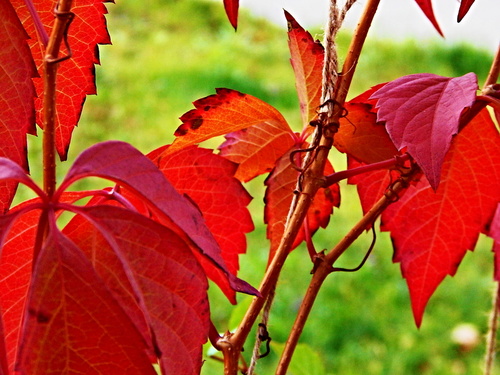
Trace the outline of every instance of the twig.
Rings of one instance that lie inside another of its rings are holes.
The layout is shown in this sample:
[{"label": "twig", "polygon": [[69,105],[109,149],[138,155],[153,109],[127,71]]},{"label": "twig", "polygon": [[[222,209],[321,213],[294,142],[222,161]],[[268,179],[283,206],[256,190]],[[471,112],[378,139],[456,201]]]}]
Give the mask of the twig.
[{"label": "twig", "polygon": [[[277,251],[264,276],[259,289],[261,296],[254,298],[242,321],[233,334],[220,340],[225,357],[225,375],[236,375],[238,367],[237,357],[234,353],[239,353],[269,294],[276,284],[280,272],[315,195],[318,189],[324,185],[323,173],[328,154],[333,144],[333,136],[342,114],[341,108],[346,98],[347,94],[363,44],[380,0],[368,0],[363,16],[355,32],[343,67],[342,74],[338,79],[333,100],[334,106],[340,106],[339,111],[331,110],[332,116],[324,119],[329,126],[321,133],[316,132],[315,137],[321,137],[318,143],[317,152],[314,153],[314,160],[303,173],[303,189],[292,204],[291,214],[287,222],[284,233]],[[309,163],[305,159],[303,163]]]},{"label": "twig", "polygon": [[43,150],[44,190],[50,198],[55,191],[56,183],[55,137],[56,109],[56,81],[58,64],[67,57],[59,58],[61,43],[66,42],[66,34],[72,19],[72,13],[70,12],[72,4],[72,0],[61,0],[58,5],[55,11],[56,19],[48,43],[44,60],[44,88],[43,111]]},{"label": "twig", "polygon": [[317,264],[310,284],[301,305],[290,335],[287,341],[279,363],[277,368],[276,375],[285,375],[297,344],[318,293],[327,275],[334,271],[333,265],[340,256],[359,236],[364,230],[374,223],[377,218],[394,199],[400,191],[406,187],[408,183],[420,170],[416,168],[411,173],[397,181],[392,187],[364,216],[335,247],[326,256],[317,258]]},{"label": "twig", "polygon": [[486,343],[487,345],[486,350],[484,371],[484,375],[491,375],[496,352],[496,340],[498,328],[498,321],[500,305],[500,283],[497,282],[494,292],[493,297],[492,309],[490,314],[488,328],[488,332],[486,338]]}]

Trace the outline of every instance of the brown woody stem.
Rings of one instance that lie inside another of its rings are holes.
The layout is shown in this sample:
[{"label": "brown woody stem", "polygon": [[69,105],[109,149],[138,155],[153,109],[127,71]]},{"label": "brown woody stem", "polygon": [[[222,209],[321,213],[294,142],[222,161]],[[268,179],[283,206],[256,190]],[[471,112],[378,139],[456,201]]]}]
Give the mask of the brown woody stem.
[{"label": "brown woody stem", "polygon": [[289,336],[275,375],[285,375],[292,357],[292,356],[316,298],[321,286],[326,278],[333,270],[333,264],[361,234],[364,231],[374,222],[387,206],[397,198],[398,194],[407,184],[420,171],[417,167],[412,173],[398,180],[386,193],[364,216],[335,247],[325,256],[318,256],[313,276],[305,296],[303,300],[291,332]]},{"label": "brown woody stem", "polygon": [[483,90],[487,87],[496,83],[497,83],[500,73],[500,44],[497,50],[493,61],[487,78],[484,85]]},{"label": "brown woody stem", "polygon": [[[341,110],[328,110],[329,116],[325,120],[325,129],[322,133],[316,132],[314,137],[319,138],[317,150],[314,154],[314,160],[303,173],[303,179],[302,190],[292,205],[291,212],[280,244],[273,259],[270,264],[262,281],[259,290],[262,296],[254,298],[242,321],[231,337],[224,341],[223,350],[225,358],[225,375],[236,375],[238,367],[236,352],[240,352],[249,333],[263,307],[266,300],[276,284],[280,272],[297,234],[303,222],[313,198],[320,187],[324,186],[323,172],[327,157],[333,143],[333,136],[338,126]],[[380,0],[368,0],[361,20],[356,30],[343,67],[342,73],[337,83],[333,100],[334,106],[341,109],[346,98],[363,44]]]},{"label": "brown woody stem", "polygon": [[56,166],[55,135],[56,113],[56,83],[58,63],[63,60],[59,56],[60,48],[71,20],[69,16],[72,3],[72,0],[61,0],[55,12],[56,16],[54,26],[48,42],[44,59],[44,89],[43,112],[43,152],[44,190],[51,198],[56,188]]},{"label": "brown woody stem", "polygon": [[488,375],[492,374],[493,365],[495,357],[496,351],[496,339],[498,328],[498,321],[500,305],[500,284],[497,281],[493,296],[493,300],[492,309],[490,314],[488,328],[488,332],[486,338],[486,350],[484,370],[484,375]]}]

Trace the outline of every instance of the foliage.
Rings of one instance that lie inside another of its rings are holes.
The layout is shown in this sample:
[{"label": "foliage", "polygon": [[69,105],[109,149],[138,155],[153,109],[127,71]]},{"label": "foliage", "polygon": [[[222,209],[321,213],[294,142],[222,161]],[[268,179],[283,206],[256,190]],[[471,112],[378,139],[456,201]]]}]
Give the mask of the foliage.
[{"label": "foliage", "polygon": [[[173,143],[145,155],[125,142],[101,142],[80,153],[57,187],[55,153],[64,161],[87,94],[95,93],[94,64],[98,63],[97,44],[109,43],[103,2],[83,1],[73,7],[71,1],[36,1],[0,0],[2,13],[0,109],[2,132],[10,136],[0,139],[0,178],[2,182],[0,233],[1,252],[0,349],[0,373],[154,373],[152,363],[158,363],[162,373],[199,373],[202,365],[202,344],[208,340],[223,353],[226,373],[236,373],[243,345],[262,308],[265,316],[259,326],[259,340],[269,344],[265,318],[279,274],[289,252],[304,240],[309,252],[313,277],[278,365],[277,374],[285,374],[301,332],[321,285],[329,273],[350,270],[336,266],[336,261],[362,232],[373,227],[378,215],[382,218],[381,230],[389,231],[409,290],[416,324],[420,326],[426,303],[447,274],[454,275],[466,251],[474,249],[480,232],[488,234],[498,243],[500,176],[497,171],[499,134],[487,105],[499,116],[500,105],[497,81],[500,65],[498,54],[479,96],[475,73],[449,78],[425,73],[406,76],[374,87],[346,103],[346,97],[363,42],[379,2],[370,0],[340,73],[328,69],[335,60],[334,31],[325,37],[325,49],[286,12],[290,53],[302,117],[302,129],[296,134],[279,111],[257,97],[233,89],[219,88],[216,93],[193,102],[195,108],[183,115]],[[245,234],[254,229],[248,207],[250,197],[241,184],[267,173],[264,217],[271,246],[266,273],[258,290],[236,276],[239,268],[238,256],[246,251]],[[329,253],[317,252],[311,237],[320,227],[326,227],[334,208],[340,206],[339,180],[356,184],[365,215]],[[214,281],[233,304],[236,291],[256,296],[235,331],[219,335],[210,318],[207,277]],[[35,133],[35,123],[43,129],[43,188],[28,176],[26,135]],[[90,176],[108,180],[115,185],[105,189],[70,191],[69,187]],[[326,158],[332,145],[348,156],[349,168],[336,173]],[[10,208],[18,183],[29,187],[37,197]],[[225,134],[219,155],[197,146],[200,142]],[[232,26],[238,27],[238,0],[223,1]],[[433,15],[431,1],[416,1],[431,22],[441,32]],[[73,216],[61,230],[57,219],[66,211]],[[462,2],[458,18],[463,18],[474,1]],[[310,360],[316,355],[306,347],[299,353]],[[300,357],[290,367],[302,372]],[[340,24],[343,20],[333,13],[329,22]],[[315,371],[324,372],[320,364]]]}]

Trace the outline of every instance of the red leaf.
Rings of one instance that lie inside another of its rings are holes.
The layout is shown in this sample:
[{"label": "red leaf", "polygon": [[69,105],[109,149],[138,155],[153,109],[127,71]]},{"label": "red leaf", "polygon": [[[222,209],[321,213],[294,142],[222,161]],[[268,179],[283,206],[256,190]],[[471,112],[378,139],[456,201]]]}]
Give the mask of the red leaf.
[{"label": "red leaf", "polygon": [[[34,100],[36,95],[32,79],[37,73],[27,41],[28,37],[13,8],[8,0],[0,0],[0,12],[1,16],[0,23],[0,135],[0,156],[9,158],[21,166],[27,171],[28,167],[26,133],[35,134],[35,113]],[[0,185],[0,212],[4,212],[9,208],[16,190],[17,183],[2,183]]]},{"label": "red leaf", "polygon": [[433,10],[432,4],[431,0],[415,0],[418,5],[421,9],[425,15],[433,25],[440,35],[444,37],[444,36],[435,17]]},{"label": "red leaf", "polygon": [[19,335],[25,304],[26,297],[31,279],[33,248],[37,230],[40,210],[25,213],[10,230],[10,227],[22,212],[12,213],[3,216],[0,225],[0,230],[2,237],[2,250],[0,258],[0,296],[0,310],[3,316],[4,337],[7,350],[7,362],[11,372],[13,372],[19,339]]},{"label": "red leaf", "polygon": [[461,0],[460,6],[457,18],[457,22],[460,22],[465,16],[468,12],[475,0]]},{"label": "red leaf", "polygon": [[493,249],[494,255],[494,266],[495,264],[494,278],[496,281],[500,281],[500,204],[498,204],[496,210],[495,214],[492,220],[488,234],[494,241]]},{"label": "red leaf", "polygon": [[286,123],[260,123],[247,128],[225,135],[226,141],[219,147],[220,151],[220,155],[233,162],[239,164],[235,176],[235,177],[244,182],[249,181],[257,176],[271,171],[274,167],[278,159],[298,141],[296,136]]},{"label": "red leaf", "polygon": [[6,349],[4,339],[5,335],[3,327],[3,321],[0,313],[0,367],[0,375],[8,375],[8,367]]},{"label": "red leaf", "polygon": [[451,78],[424,73],[405,76],[388,83],[370,97],[378,100],[378,121],[386,121],[386,129],[398,150],[407,147],[410,155],[415,159],[426,175],[431,185],[434,189],[438,187],[443,160],[450,146],[452,138],[458,131],[460,116],[464,108],[472,105],[475,99],[477,87],[477,79],[474,73],[469,73],[461,77]]},{"label": "red leaf", "polygon": [[[40,217],[41,200],[37,198],[25,202],[15,207],[7,214],[0,217],[0,243],[1,247],[0,262],[0,275],[6,275],[0,279],[0,309],[3,313],[5,338],[6,342],[8,363],[11,371],[13,371],[18,344],[19,336],[26,299],[31,278],[33,250]],[[81,193],[65,193],[61,198],[62,202],[71,203],[82,198]]]},{"label": "red leaf", "polygon": [[[239,268],[238,255],[246,252],[246,240],[245,233],[251,232],[254,228],[253,222],[247,207],[252,198],[234,176],[236,165],[218,155],[213,154],[211,150],[203,149],[192,146],[183,149],[173,154],[169,154],[166,147],[159,149],[148,155],[177,190],[182,194],[188,195],[196,204],[202,212],[207,226],[221,248],[221,254],[230,272],[236,276]],[[223,285],[224,281],[218,274],[218,269],[214,269],[213,265],[200,257],[201,263],[207,274],[213,281],[215,277],[219,278],[218,285]],[[222,290],[234,304],[236,302],[233,290],[228,285]]]},{"label": "red leaf", "polygon": [[[265,197],[266,206],[265,207],[264,220],[267,225],[267,238],[270,239],[271,244],[269,260],[272,258],[279,245],[284,229],[286,220],[293,197],[299,173],[292,165],[290,161],[290,152],[294,150],[291,149],[278,161],[274,170],[265,181],[267,187]],[[315,233],[319,227],[325,228],[333,211],[334,206],[338,207],[340,203],[340,194],[338,185],[336,184],[326,189],[319,189],[309,209],[307,217],[311,234]],[[299,232],[293,245],[292,249],[298,246],[305,238],[303,227]],[[330,174],[334,172],[330,162],[325,165],[325,174]]]},{"label": "red leaf", "polygon": [[173,152],[185,147],[196,144],[216,136],[222,135],[262,123],[266,123],[279,128],[284,129],[288,127],[286,121],[280,113],[272,106],[250,95],[233,90],[220,88],[216,90],[216,94],[198,100],[193,103],[196,108],[186,113],[180,118],[183,124],[179,126],[175,133],[177,137],[174,142],[169,148],[169,152]]},{"label": "red leaf", "polygon": [[86,150],[78,157],[68,172],[58,191],[62,191],[75,181],[83,177],[94,176],[105,178],[111,180],[128,188],[146,202],[151,210],[162,219],[162,223],[175,230],[177,234],[191,242],[209,259],[225,274],[232,288],[236,291],[253,294],[259,294],[255,289],[229,272],[221,255],[219,246],[206,226],[203,217],[197,208],[190,203],[186,198],[179,194],[152,162],[137,150],[127,143],[116,141],[110,141],[97,144]]},{"label": "red leaf", "polygon": [[288,41],[291,57],[291,62],[295,75],[296,87],[299,98],[301,113],[304,127],[307,128],[311,120],[316,117],[318,108],[321,103],[321,97],[322,75],[324,56],[324,49],[319,41],[315,41],[309,32],[304,30],[286,10],[285,14],[288,24]]},{"label": "red leaf", "polygon": [[[75,17],[69,28],[68,35],[68,43],[71,49],[72,57],[60,64],[58,69],[57,92],[56,147],[61,159],[65,161],[72,133],[79,120],[86,95],[95,94],[96,90],[94,65],[99,63],[97,44],[111,44],[104,16],[107,12],[104,2],[109,0],[82,0],[71,10],[75,13]],[[11,0],[17,11],[30,38],[31,49],[41,78],[42,74],[44,53],[37,36],[33,21],[23,0]],[[55,2],[51,0],[33,0],[34,5],[46,30],[50,34],[54,20],[54,12]],[[35,102],[37,111],[37,122],[41,127],[43,123],[41,115],[43,96],[43,79],[38,77],[34,81],[38,97]],[[70,52],[62,50],[61,56]]]},{"label": "red leaf", "polygon": [[499,145],[500,137],[487,111],[483,110],[455,138],[443,165],[442,182],[436,192],[432,190],[424,178],[414,186],[410,186],[400,200],[390,206],[382,215],[383,229],[390,231],[395,250],[394,261],[401,263],[402,273],[408,283],[416,324],[420,325],[424,309],[430,297],[446,275],[454,275],[466,251],[474,249],[479,233],[484,231],[492,217],[500,199],[500,174],[497,167],[500,163]]},{"label": "red leaf", "polygon": [[237,28],[238,18],[239,0],[223,0],[224,5],[226,13],[231,24],[236,31]]},{"label": "red leaf", "polygon": [[[119,259],[146,319],[153,333],[153,343],[160,358],[160,362],[163,373],[199,374],[201,366],[202,344],[207,340],[209,325],[209,309],[207,291],[208,285],[205,274],[186,243],[171,230],[141,215],[119,207],[109,206],[90,206],[82,208],[77,211],[93,223],[109,244]],[[95,242],[90,251],[93,257],[99,257],[98,262],[103,262],[110,257],[108,245],[104,249],[94,248]],[[101,266],[100,271],[110,273],[118,266],[115,261],[110,270]]]},{"label": "red leaf", "polygon": [[22,373],[34,374],[65,373],[92,373],[155,374],[153,367],[142,349],[145,343],[119,305],[111,296],[102,281],[97,275],[89,262],[75,245],[59,232],[54,226],[41,251],[33,275],[32,285],[29,295],[29,301],[26,307],[27,313],[18,363],[19,369]]},{"label": "red leaf", "polygon": [[347,112],[347,116],[340,119],[340,124],[338,132],[334,135],[334,145],[340,152],[344,152],[362,162],[367,163],[373,163],[389,159],[393,157],[399,153],[390,138],[383,124],[377,123],[375,113],[372,112],[372,106],[368,104],[358,103],[347,103],[343,106]]}]

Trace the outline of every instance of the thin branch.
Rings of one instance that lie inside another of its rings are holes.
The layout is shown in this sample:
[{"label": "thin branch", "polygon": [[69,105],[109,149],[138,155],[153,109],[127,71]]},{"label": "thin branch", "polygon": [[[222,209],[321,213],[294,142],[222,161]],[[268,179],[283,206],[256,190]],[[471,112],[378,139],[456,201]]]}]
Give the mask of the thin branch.
[{"label": "thin branch", "polygon": [[497,282],[494,292],[493,297],[492,309],[490,315],[486,340],[487,345],[485,359],[484,375],[491,375],[496,352],[496,340],[498,329],[498,323],[500,304],[500,283]]},{"label": "thin branch", "polygon": [[325,187],[328,187],[342,180],[372,171],[383,169],[387,169],[392,167],[396,167],[402,165],[406,161],[412,159],[408,154],[404,154],[387,160],[358,167],[342,171],[336,172],[332,174],[325,177]]},{"label": "thin branch", "polygon": [[335,247],[325,256],[317,258],[317,262],[313,276],[305,296],[301,305],[290,335],[287,341],[275,375],[285,375],[297,344],[316,298],[321,287],[328,274],[334,271],[333,266],[335,262],[359,236],[363,232],[373,223],[389,204],[395,200],[400,192],[404,189],[412,178],[419,173],[420,169],[416,168],[409,174],[397,181],[392,187],[364,216]]},{"label": "thin branch", "polygon": [[498,81],[500,73],[500,43],[499,46],[497,50],[493,61],[488,75],[484,85],[482,90],[484,90],[489,86],[494,84]]},{"label": "thin branch", "polygon": [[56,185],[55,135],[56,113],[56,81],[58,64],[67,57],[59,58],[61,44],[65,41],[67,31],[72,18],[71,8],[72,0],[61,0],[55,12],[56,18],[48,43],[44,60],[44,88],[43,111],[43,159],[44,181],[44,190],[50,198],[54,194]]},{"label": "thin branch", "polygon": [[[225,358],[225,375],[236,375],[238,367],[236,352],[240,352],[247,337],[259,314],[269,294],[276,284],[283,265],[306,215],[312,201],[318,189],[324,185],[323,173],[328,154],[333,144],[333,136],[337,130],[342,110],[327,111],[333,115],[324,119],[327,126],[322,133],[315,131],[315,138],[320,137],[315,153],[313,162],[303,173],[303,190],[299,192],[298,198],[294,199],[281,242],[271,263],[268,268],[259,288],[261,296],[254,298],[242,321],[233,334],[225,339],[221,339]],[[356,30],[343,67],[343,74],[338,78],[333,100],[334,106],[343,106],[362,47],[380,0],[368,0],[361,20]],[[305,159],[303,163],[309,163]]]}]

